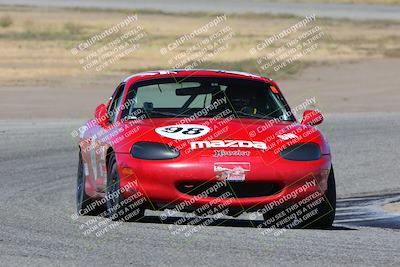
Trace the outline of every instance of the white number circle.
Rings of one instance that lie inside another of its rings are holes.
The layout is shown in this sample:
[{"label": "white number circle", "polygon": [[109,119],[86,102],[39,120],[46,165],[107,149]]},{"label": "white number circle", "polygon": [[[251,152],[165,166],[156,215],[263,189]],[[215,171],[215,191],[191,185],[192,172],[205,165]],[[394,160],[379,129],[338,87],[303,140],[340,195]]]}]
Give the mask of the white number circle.
[{"label": "white number circle", "polygon": [[206,126],[202,125],[194,124],[184,124],[180,125],[172,125],[160,127],[155,129],[155,132],[162,136],[173,139],[180,140],[184,140],[197,138],[206,135],[210,130],[210,128]]}]

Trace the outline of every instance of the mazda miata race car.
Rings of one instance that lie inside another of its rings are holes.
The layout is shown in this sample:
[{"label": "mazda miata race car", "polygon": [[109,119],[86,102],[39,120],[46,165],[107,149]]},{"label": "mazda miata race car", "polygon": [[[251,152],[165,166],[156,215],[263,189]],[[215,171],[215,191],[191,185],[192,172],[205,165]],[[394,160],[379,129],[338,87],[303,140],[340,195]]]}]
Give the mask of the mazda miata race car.
[{"label": "mazda miata race car", "polygon": [[294,112],[290,109],[277,84],[271,79],[247,73],[217,70],[171,70],[140,73],[126,78],[117,88],[107,104],[101,104],[96,108],[95,117],[79,129],[79,161],[77,183],[77,210],[80,215],[102,213],[113,220],[134,221],[141,219],[146,209],[159,210],[163,219],[185,212],[192,212],[200,216],[212,216],[219,214],[236,217],[244,213],[257,214],[264,219],[258,226],[294,228],[304,227],[331,228],[335,215],[336,197],[334,176],[331,159],[330,149],[325,138],[315,126],[323,121],[321,113],[315,110],[305,110],[301,122],[297,122]]}]

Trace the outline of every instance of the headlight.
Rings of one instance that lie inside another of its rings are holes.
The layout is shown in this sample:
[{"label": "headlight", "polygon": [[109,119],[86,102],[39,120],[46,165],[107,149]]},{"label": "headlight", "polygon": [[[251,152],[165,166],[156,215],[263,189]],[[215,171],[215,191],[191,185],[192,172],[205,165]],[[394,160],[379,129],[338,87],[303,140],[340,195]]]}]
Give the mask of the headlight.
[{"label": "headlight", "polygon": [[136,158],[148,160],[164,160],[177,158],[180,154],[179,150],[173,147],[166,144],[159,143],[153,142],[139,142],[134,144],[131,150],[131,155]]},{"label": "headlight", "polygon": [[280,156],[285,159],[289,160],[298,161],[309,161],[316,160],[320,159],[321,155],[321,151],[318,144],[314,143],[300,143],[288,147],[280,152]]}]

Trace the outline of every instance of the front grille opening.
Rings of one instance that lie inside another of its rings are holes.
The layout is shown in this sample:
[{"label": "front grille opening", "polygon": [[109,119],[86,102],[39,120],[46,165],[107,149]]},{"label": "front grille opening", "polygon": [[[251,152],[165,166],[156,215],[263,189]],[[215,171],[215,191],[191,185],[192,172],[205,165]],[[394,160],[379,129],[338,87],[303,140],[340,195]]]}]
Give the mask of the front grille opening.
[{"label": "front grille opening", "polygon": [[[281,188],[278,183],[266,182],[228,182],[224,183],[216,181],[210,182],[181,182],[177,184],[177,188],[180,192],[188,195],[206,197],[214,197],[229,196],[223,198],[248,198],[270,196],[275,194],[279,192]],[[212,188],[215,190],[210,190]]]}]

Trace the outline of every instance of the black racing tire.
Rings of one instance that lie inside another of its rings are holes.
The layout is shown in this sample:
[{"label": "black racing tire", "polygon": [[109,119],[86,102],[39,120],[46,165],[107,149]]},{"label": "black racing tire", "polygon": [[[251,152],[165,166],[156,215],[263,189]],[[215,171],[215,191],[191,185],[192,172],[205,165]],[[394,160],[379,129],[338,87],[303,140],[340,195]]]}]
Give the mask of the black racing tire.
[{"label": "black racing tire", "polygon": [[[328,187],[326,192],[324,196],[325,201],[322,202],[318,207],[317,214],[311,217],[310,220],[299,222],[300,223],[292,228],[295,229],[303,228],[310,229],[327,229],[331,228],[335,217],[336,205],[336,192],[335,179],[333,167],[331,167],[330,172],[328,178]],[[283,211],[280,209],[274,209],[263,214],[264,220],[262,227],[270,227],[281,228],[275,224],[273,218]],[[268,221],[272,221],[272,223],[268,223]],[[283,225],[282,228],[286,228]]]},{"label": "black racing tire", "polygon": [[85,190],[85,186],[86,178],[84,174],[84,168],[81,151],[80,153],[79,151],[79,159],[77,175],[76,199],[76,205],[77,213],[80,215],[91,215],[95,216],[100,214],[104,210],[104,206],[99,206],[95,204],[96,199],[94,199],[87,195]]},{"label": "black racing tire", "polygon": [[106,195],[107,213],[109,218],[114,221],[119,221],[134,222],[139,220],[144,217],[145,210],[145,206],[143,204],[139,206],[132,206],[133,203],[126,201],[121,193],[120,186],[120,178],[117,171],[117,164],[115,154],[111,154],[108,162],[107,175],[107,184]]},{"label": "black racing tire", "polygon": [[327,190],[325,194],[325,200],[318,209],[318,219],[307,225],[305,228],[312,229],[328,229],[332,227],[335,218],[336,210],[336,192],[335,177],[333,167],[331,167],[330,172],[328,178],[328,186]]}]

